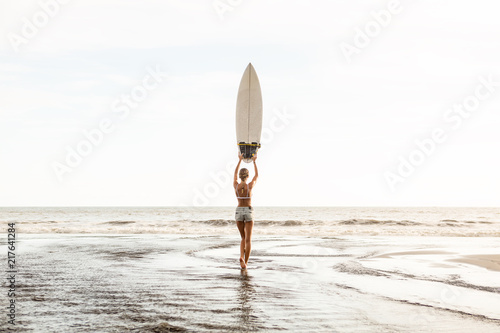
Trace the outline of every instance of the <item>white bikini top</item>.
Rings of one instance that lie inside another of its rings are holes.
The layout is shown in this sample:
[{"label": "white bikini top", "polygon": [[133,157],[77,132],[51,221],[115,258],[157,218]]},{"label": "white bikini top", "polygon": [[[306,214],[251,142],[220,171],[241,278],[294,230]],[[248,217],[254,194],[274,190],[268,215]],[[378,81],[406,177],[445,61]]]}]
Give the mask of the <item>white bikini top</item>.
[{"label": "white bikini top", "polygon": [[237,199],[250,199],[251,197],[249,195],[249,189],[248,184],[246,184],[247,186],[247,196],[245,197],[239,197],[237,191],[236,193]]}]

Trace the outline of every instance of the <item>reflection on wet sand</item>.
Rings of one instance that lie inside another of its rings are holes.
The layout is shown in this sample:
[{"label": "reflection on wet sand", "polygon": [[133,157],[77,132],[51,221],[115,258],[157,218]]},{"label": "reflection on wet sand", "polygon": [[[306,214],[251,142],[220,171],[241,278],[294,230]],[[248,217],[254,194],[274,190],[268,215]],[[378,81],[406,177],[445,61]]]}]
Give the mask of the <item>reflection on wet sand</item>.
[{"label": "reflection on wet sand", "polygon": [[249,273],[247,269],[241,269],[240,274],[240,285],[238,291],[238,296],[239,306],[241,310],[239,317],[240,323],[243,329],[250,329],[254,326],[256,316],[253,315],[253,309],[252,307],[255,293],[256,293],[255,289],[251,282],[252,278],[251,274]]}]

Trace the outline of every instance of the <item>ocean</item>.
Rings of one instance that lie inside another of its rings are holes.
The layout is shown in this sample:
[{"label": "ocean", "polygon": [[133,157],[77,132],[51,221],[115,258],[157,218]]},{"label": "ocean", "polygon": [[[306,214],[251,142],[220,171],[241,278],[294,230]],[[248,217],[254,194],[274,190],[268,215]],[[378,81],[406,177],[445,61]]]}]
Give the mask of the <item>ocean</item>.
[{"label": "ocean", "polygon": [[[444,236],[500,236],[500,208],[455,207],[278,207],[255,207],[254,215],[255,221],[254,234],[273,235],[298,235],[321,236],[355,235]],[[234,221],[234,207],[41,207],[5,208],[0,208],[0,222],[17,222],[20,233],[98,233],[129,234],[133,233],[227,235],[237,233]]]}]

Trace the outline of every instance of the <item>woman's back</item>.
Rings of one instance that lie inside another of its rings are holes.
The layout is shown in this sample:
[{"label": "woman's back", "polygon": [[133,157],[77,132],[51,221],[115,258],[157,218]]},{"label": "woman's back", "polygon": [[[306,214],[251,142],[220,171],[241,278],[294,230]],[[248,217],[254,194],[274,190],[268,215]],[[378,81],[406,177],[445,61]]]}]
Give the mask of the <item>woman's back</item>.
[{"label": "woman's back", "polygon": [[251,205],[251,190],[250,185],[244,182],[242,182],[237,185],[236,190],[236,194],[238,201],[238,207],[250,207]]}]

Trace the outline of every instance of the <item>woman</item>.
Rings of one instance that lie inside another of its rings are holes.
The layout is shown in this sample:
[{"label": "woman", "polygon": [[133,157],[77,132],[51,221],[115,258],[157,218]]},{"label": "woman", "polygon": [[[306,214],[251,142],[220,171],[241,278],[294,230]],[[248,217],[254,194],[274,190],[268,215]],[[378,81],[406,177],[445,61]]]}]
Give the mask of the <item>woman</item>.
[{"label": "woman", "polygon": [[238,183],[238,172],[243,156],[239,153],[239,161],[235,169],[233,186],[235,190],[238,201],[238,205],[236,209],[235,218],[241,237],[240,252],[240,264],[242,269],[246,268],[249,258],[251,250],[251,241],[253,225],[253,209],[251,206],[251,199],[252,191],[258,177],[258,172],[256,164],[256,155],[252,158],[254,166],[255,174],[251,182],[247,184],[246,182],[249,176],[249,172],[247,168],[243,168],[239,171],[240,183]]}]

